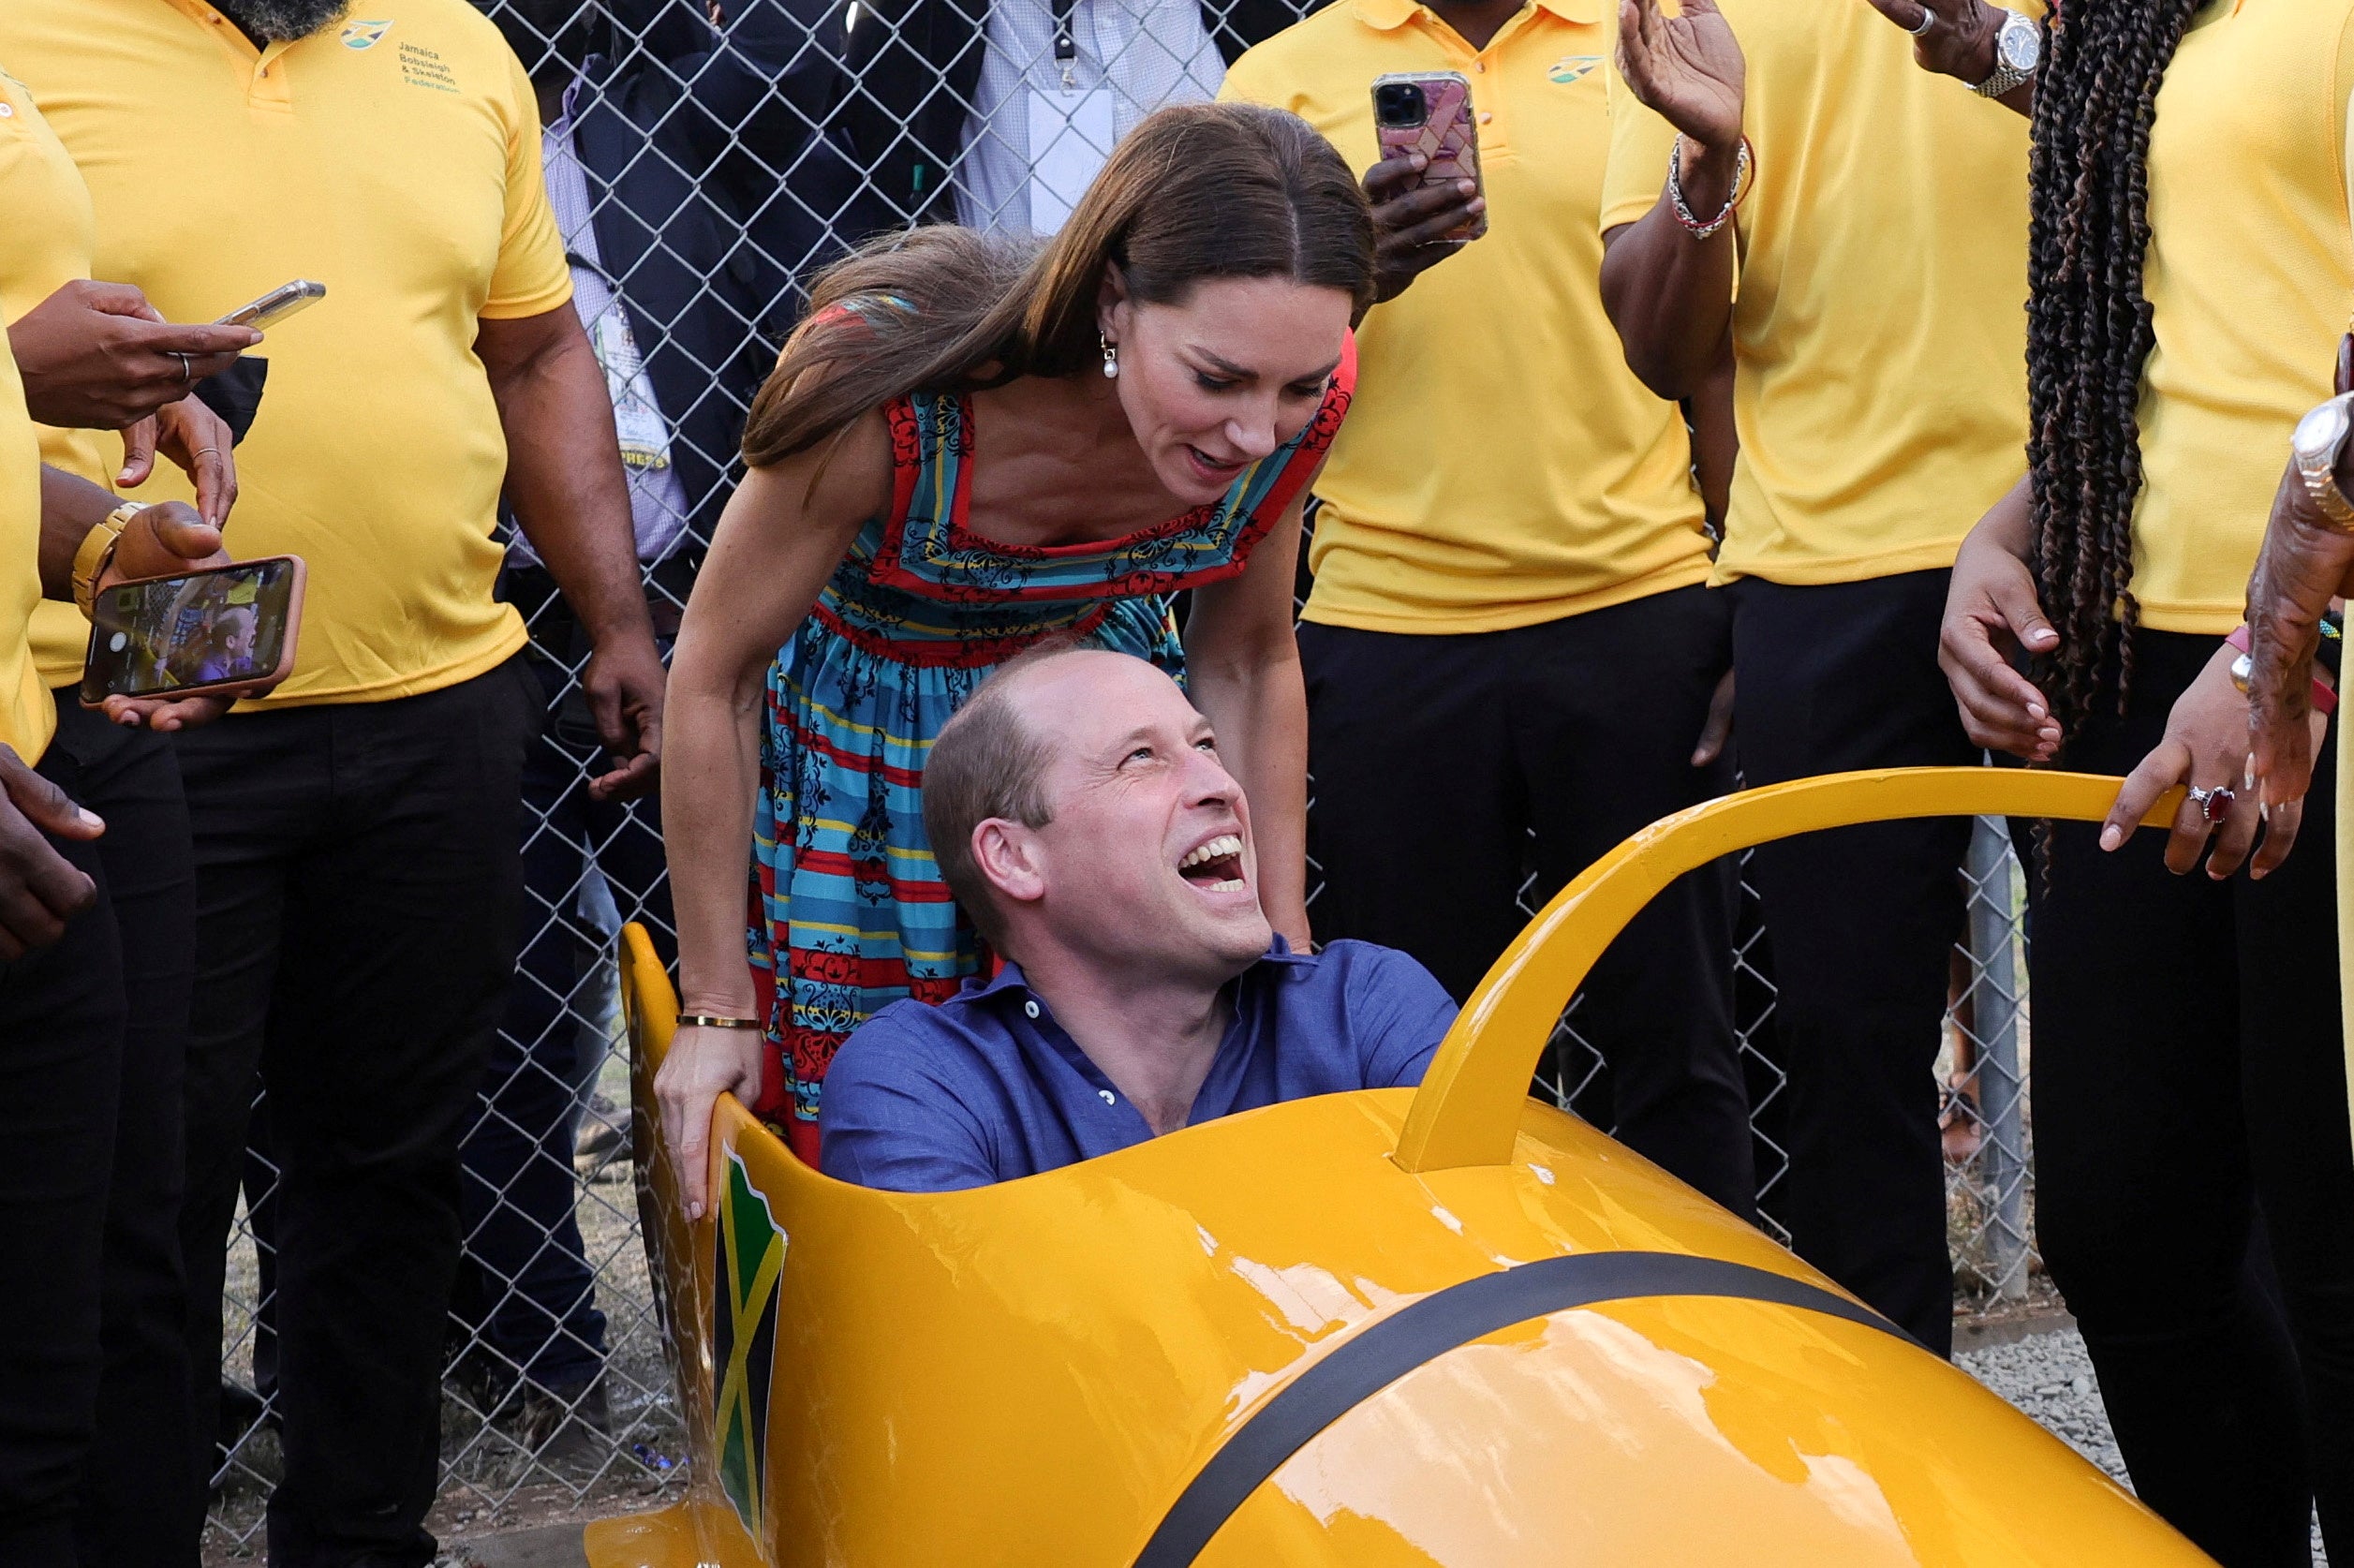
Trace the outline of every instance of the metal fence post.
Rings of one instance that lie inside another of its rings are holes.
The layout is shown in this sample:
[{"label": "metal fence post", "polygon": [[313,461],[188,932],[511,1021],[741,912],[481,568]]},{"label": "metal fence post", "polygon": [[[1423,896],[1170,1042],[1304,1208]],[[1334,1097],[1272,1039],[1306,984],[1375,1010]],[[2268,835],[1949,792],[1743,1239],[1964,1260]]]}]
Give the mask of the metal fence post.
[{"label": "metal fence post", "polygon": [[2020,991],[2013,943],[2019,928],[2011,871],[2015,863],[2005,820],[1982,816],[1975,821],[1966,865],[1970,884],[1968,947],[1974,971],[1971,1017],[1977,1052],[1976,1086],[1987,1135],[1980,1164],[1990,1217],[1985,1240],[1991,1279],[1998,1298],[2016,1301],[2028,1294],[2027,1167],[2020,1046]]}]

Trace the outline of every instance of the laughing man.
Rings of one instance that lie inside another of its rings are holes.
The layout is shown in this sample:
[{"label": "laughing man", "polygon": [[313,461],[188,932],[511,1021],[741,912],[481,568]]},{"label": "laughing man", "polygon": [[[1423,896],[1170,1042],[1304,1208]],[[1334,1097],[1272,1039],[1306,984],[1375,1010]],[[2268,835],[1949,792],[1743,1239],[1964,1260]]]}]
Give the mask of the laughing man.
[{"label": "laughing man", "polygon": [[1313,1094],[1417,1084],[1457,1010],[1437,981],[1403,953],[1341,940],[1312,955],[1291,952],[1260,909],[1248,800],[1221,758],[1209,724],[1164,673],[1127,654],[1057,647],[1023,656],[991,677],[940,735],[925,764],[924,807],[927,834],[958,901],[1006,963],[940,1007],[906,1000],[881,1011],[846,1043],[829,1072],[822,1146],[822,1169],[840,1179],[903,1191],[986,1186],[1090,1158],[1218,1117]]}]

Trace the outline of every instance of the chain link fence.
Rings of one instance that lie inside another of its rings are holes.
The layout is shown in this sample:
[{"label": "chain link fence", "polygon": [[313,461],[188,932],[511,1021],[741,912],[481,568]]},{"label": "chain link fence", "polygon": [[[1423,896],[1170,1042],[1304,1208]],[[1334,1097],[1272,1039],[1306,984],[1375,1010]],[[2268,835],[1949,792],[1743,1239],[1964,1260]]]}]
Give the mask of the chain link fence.
[{"label": "chain link fence", "polygon": [[[1294,0],[476,0],[509,33],[574,165],[570,199],[552,187],[591,333],[615,397],[658,631],[674,623],[732,474],[743,412],[816,270],[867,235],[933,216],[1014,228],[1059,221],[1109,140],[1160,103],[1212,97],[1231,56],[1311,8]],[[520,561],[511,594],[529,619],[551,718],[527,790],[526,944],[508,1021],[467,1147],[466,1255],[449,1327],[439,1534],[586,1508],[646,1504],[678,1479],[679,1428],[639,1232],[614,953],[619,925],[634,918],[670,936],[655,807],[588,808],[581,785],[596,747],[576,691],[585,650],[561,605]],[[1940,1061],[1959,1311],[2014,1310],[2038,1288],[2032,1230],[2021,878],[2001,823],[1979,822],[1969,858],[1970,922],[1958,938],[1946,1047]],[[206,1550],[215,1561],[259,1554],[266,1493],[278,1476],[271,1255],[273,1188],[265,1102],[260,1106],[227,1283],[223,1428]],[[1742,883],[1736,999],[1768,1224],[1787,1161],[1778,1135],[1786,1084],[1769,1039],[1774,990],[1754,893]],[[1574,1000],[1545,1058],[1537,1091],[1606,1119],[1603,1059],[1579,1034]]]}]

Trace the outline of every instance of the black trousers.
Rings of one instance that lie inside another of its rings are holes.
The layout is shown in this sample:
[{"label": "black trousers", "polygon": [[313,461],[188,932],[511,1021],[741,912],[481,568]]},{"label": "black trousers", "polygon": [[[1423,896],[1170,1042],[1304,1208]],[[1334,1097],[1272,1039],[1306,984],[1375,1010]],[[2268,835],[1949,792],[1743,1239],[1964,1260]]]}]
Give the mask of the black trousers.
[{"label": "black trousers", "polygon": [[[95,1432],[104,1363],[101,1330],[102,1260],[126,1022],[122,949],[104,865],[96,843],[53,839],[52,845],[99,886],[98,903],[68,924],[60,941],[0,967],[0,1133],[8,1154],[0,1163],[0,1294],[7,1326],[0,1338],[0,1561],[14,1568],[77,1568],[77,1490]],[[80,765],[67,749],[52,744],[38,771],[77,797],[83,790]]]},{"label": "black trousers", "polygon": [[[1951,1282],[1934,1068],[1947,997],[1949,953],[1963,932],[1965,907],[1959,876],[1971,826],[1965,819],[1864,824],[1760,846],[1752,863],[1778,988],[1774,1033],[1787,1075],[1788,1176],[1780,1204],[1797,1251],[1940,1354],[1950,1353]],[[1792,586],[1749,578],[1732,584],[1737,747],[1746,784],[1756,787],[1816,774],[1901,765],[1966,765],[1982,760],[1962,731],[1954,700],[1934,658],[1948,574],[1939,570],[1836,584]]]},{"label": "black trousers", "polygon": [[[1311,849],[1326,882],[1312,912],[1320,938],[1353,937],[1403,949],[1424,963],[1460,1001],[1528,920],[1516,900],[1532,850],[1540,902],[1634,831],[1725,789],[1729,769],[1695,769],[1689,761],[1727,659],[1727,603],[1696,585],[1523,629],[1462,635],[1403,635],[1304,624],[1298,629],[1310,714]],[[1745,1089],[1731,1019],[1730,871],[1717,866],[1687,876],[1650,904],[1592,971],[1574,1025],[1602,1053],[1610,1072],[1616,1135],[1737,1213],[1754,1215],[1755,1194]]]},{"label": "black trousers", "polygon": [[238,715],[179,737],[197,851],[200,926],[186,1103],[188,1184],[182,1235],[190,1280],[190,1350],[196,1446],[209,1458],[217,1415],[223,1259],[244,1157],[247,1115],[258,1083],[266,1083],[279,1184],[275,1201],[277,1380],[286,1476],[270,1500],[268,1550],[274,1564],[423,1565],[434,1552],[422,1521],[435,1495],[444,1321],[459,1248],[457,1142],[469,1121],[511,972],[520,892],[517,810],[524,744],[539,724],[537,688],[520,657],[478,678],[417,697]]},{"label": "black trousers", "polygon": [[511,572],[511,596],[531,623],[535,644],[529,655],[548,723],[527,749],[523,779],[522,849],[526,930],[481,1094],[481,1109],[462,1146],[465,1245],[455,1310],[478,1334],[495,1382],[520,1378],[566,1398],[576,1396],[604,1370],[606,1328],[577,1220],[573,1149],[584,1096],[603,1053],[584,1049],[581,1016],[591,1010],[585,960],[607,944],[576,912],[586,864],[603,875],[623,921],[642,921],[667,962],[674,962],[675,940],[658,799],[606,804],[590,799],[585,779],[610,764],[567,668],[587,657],[589,642],[542,570]]},{"label": "black trousers", "polygon": [[[2286,865],[2260,882],[2169,874],[2162,863],[2163,834],[2147,828],[2113,855],[2099,851],[2094,824],[2053,824],[2050,877],[2030,876],[2038,1235],[2047,1265],[2083,1330],[2111,1422],[2139,1495],[2228,1568],[2309,1563],[2309,1514],[2317,1497],[2332,1561],[2354,1561],[2354,1159],[2347,1120],[2335,899],[2333,742],[2324,749],[2297,847]],[[2139,630],[2127,712],[2104,700],[2063,759],[2066,766],[2125,773],[2160,741],[2169,708],[2215,650],[2218,639]]]},{"label": "black trousers", "polygon": [[174,747],[161,734],[117,726],[81,708],[69,689],[56,694],[58,727],[52,749],[77,770],[76,799],[108,823],[96,846],[122,953],[125,1019],[111,1178],[103,1229],[99,1324],[102,1356],[95,1435],[83,1471],[76,1531],[81,1561],[89,1568],[118,1564],[192,1565],[198,1561],[198,1476],[191,1461],[185,1329],[186,1299],[178,1230],[182,1185],[182,1087],[193,967],[195,886],[188,819]]}]

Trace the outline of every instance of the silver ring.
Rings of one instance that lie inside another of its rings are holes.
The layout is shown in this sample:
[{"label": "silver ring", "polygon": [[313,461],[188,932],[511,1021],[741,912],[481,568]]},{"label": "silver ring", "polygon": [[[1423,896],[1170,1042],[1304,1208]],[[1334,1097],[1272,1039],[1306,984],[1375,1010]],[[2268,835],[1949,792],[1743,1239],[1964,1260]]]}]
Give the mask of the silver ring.
[{"label": "silver ring", "polygon": [[1937,13],[1925,3],[1921,3],[1921,7],[1923,14],[1917,25],[1907,30],[1916,38],[1924,37],[1932,30],[1938,19]]},{"label": "silver ring", "polygon": [[192,385],[192,368],[188,355],[182,351],[170,351],[182,366],[184,386]]},{"label": "silver ring", "polygon": [[2204,819],[2211,826],[2220,823],[2226,819],[2236,801],[2236,793],[2228,784],[2211,788],[2190,787],[2188,796],[2191,802],[2199,806]]}]

